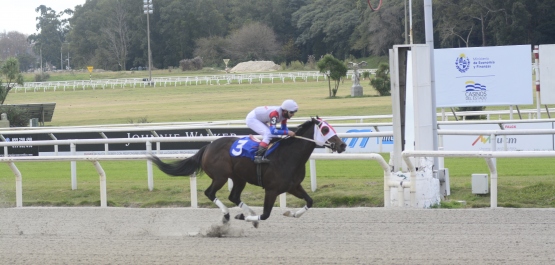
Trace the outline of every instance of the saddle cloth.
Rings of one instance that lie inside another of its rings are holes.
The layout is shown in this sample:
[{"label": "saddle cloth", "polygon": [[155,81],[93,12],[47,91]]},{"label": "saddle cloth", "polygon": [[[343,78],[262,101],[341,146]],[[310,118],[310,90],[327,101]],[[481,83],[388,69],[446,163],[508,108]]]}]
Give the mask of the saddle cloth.
[{"label": "saddle cloth", "polygon": [[[254,161],[254,157],[260,142],[261,141],[251,136],[241,138],[235,141],[230,148],[229,152],[232,157],[247,157]],[[266,157],[275,150],[279,144],[279,142],[277,143],[271,144],[267,152],[266,153]]]}]

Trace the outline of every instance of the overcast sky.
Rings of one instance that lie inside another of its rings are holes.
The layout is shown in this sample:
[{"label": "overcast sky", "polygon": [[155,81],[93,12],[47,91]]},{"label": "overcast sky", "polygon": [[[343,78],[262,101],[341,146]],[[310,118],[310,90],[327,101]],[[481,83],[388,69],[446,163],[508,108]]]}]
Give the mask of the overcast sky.
[{"label": "overcast sky", "polygon": [[29,35],[36,33],[36,22],[35,18],[40,14],[35,12],[35,8],[41,5],[44,5],[53,9],[58,13],[68,8],[74,9],[75,5],[83,5],[87,0],[0,0],[0,32],[5,33],[3,32],[17,31]]}]

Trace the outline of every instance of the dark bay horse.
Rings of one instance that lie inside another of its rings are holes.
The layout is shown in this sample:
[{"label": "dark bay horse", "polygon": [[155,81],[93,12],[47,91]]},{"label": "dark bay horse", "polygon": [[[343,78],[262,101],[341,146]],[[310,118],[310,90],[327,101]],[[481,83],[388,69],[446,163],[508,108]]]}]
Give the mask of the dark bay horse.
[{"label": "dark bay horse", "polygon": [[[233,186],[228,199],[242,209],[245,214],[239,214],[235,218],[252,222],[256,228],[259,220],[266,220],[270,215],[277,197],[282,193],[287,192],[306,201],[306,205],[294,213],[288,211],[284,215],[298,218],[312,206],[313,201],[301,185],[305,177],[305,165],[317,144],[331,149],[335,152],[342,153],[346,148],[346,144],[339,138],[331,125],[319,118],[312,118],[297,127],[296,137],[283,138],[280,142],[278,148],[267,156],[270,161],[268,164],[261,164],[261,182],[257,177],[257,165],[251,159],[244,157],[231,157],[230,152],[231,145],[239,138],[235,137],[226,137],[220,138],[203,147],[194,155],[184,160],[169,163],[165,163],[155,156],[148,157],[163,172],[172,176],[189,176],[196,172],[205,172],[213,181],[204,194],[221,209],[224,215],[223,222],[227,223],[230,217],[228,208],[216,197],[216,193],[227,183],[228,179],[233,180]],[[251,208],[241,201],[241,194],[247,183],[263,187],[265,191],[263,214],[257,216]]]}]

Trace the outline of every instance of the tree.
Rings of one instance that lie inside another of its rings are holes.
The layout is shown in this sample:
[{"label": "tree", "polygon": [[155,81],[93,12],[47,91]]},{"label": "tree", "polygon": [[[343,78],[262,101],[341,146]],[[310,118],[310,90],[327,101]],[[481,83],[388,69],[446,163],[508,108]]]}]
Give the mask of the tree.
[{"label": "tree", "polygon": [[269,27],[259,22],[256,22],[246,25],[229,36],[229,56],[237,61],[260,60],[269,60],[277,56],[280,52],[280,46],[277,42],[275,32]]},{"label": "tree", "polygon": [[[498,45],[506,45],[527,44],[534,43],[533,37],[538,30],[538,28],[531,26],[534,24],[531,12],[525,5],[530,1],[516,0],[509,1],[503,1],[503,5],[504,11],[492,18],[489,25],[490,29],[493,34],[494,42]],[[554,20],[548,17],[542,17],[542,21],[546,21],[548,19]],[[548,35],[553,35],[554,30],[550,29],[552,33]],[[543,43],[553,43],[548,41]]]},{"label": "tree", "polygon": [[332,54],[340,58],[345,58],[351,52],[350,40],[353,35],[354,30],[361,22],[362,10],[356,6],[361,1],[343,0],[332,1],[324,0],[315,0],[306,5],[301,7],[298,11],[292,14],[292,22],[297,28],[299,34],[296,40],[297,44],[307,47],[308,54],[313,54],[318,57],[325,54]]},{"label": "tree", "polygon": [[[329,97],[335,97],[340,85],[341,78],[346,76],[347,70],[347,66],[341,61],[337,59],[330,54],[326,54],[319,62],[318,60],[317,66],[320,72],[325,74],[327,76],[329,88]],[[334,82],[334,87],[332,90],[331,81],[332,79]]]},{"label": "tree", "polygon": [[16,31],[12,31],[7,33],[0,33],[0,61],[3,61],[10,57],[16,57],[20,64],[20,71],[26,71],[30,68],[33,68],[36,61],[36,59],[32,53],[31,46],[27,41],[27,35],[21,33]]},{"label": "tree", "polygon": [[376,72],[376,78],[372,79],[370,83],[378,92],[380,96],[387,96],[391,95],[391,86],[389,74],[389,64],[385,63],[381,63],[378,67],[378,69]]},{"label": "tree", "polygon": [[107,49],[111,56],[116,62],[120,70],[127,70],[126,63],[128,55],[129,43],[129,30],[127,22],[127,18],[128,14],[121,0],[116,2],[109,5],[110,10],[107,16],[105,27],[101,29],[104,41],[107,45],[108,49]]},{"label": "tree", "polygon": [[300,55],[300,50],[296,47],[293,39],[291,39],[285,43],[282,47],[282,51],[281,52],[286,64],[290,64],[291,62],[296,60],[299,59]]},{"label": "tree", "polygon": [[35,43],[34,44],[35,54],[41,54],[46,61],[54,65],[61,66],[62,62],[60,56],[61,49],[64,42],[66,34],[69,32],[68,19],[60,19],[64,14],[71,15],[74,13],[70,8],[58,13],[54,10],[44,5],[41,5],[34,10],[41,15],[35,19],[39,22],[37,22],[36,27],[39,32],[29,36],[29,40]]},{"label": "tree", "polygon": [[481,36],[482,42],[481,46],[496,45],[492,41],[488,41],[488,33],[489,23],[492,17],[496,16],[498,12],[505,12],[504,8],[498,8],[495,4],[493,0],[472,0],[473,3],[470,6],[471,12],[474,14],[473,19],[479,22],[479,27],[481,30]]},{"label": "tree", "polygon": [[216,36],[216,37],[201,38],[196,41],[196,48],[194,54],[197,57],[201,57],[203,61],[206,65],[216,66],[223,65],[223,60],[225,56],[226,58],[225,49],[228,45],[229,46],[227,41],[225,38]]},{"label": "tree", "polygon": [[[533,1],[528,0],[521,2],[526,5],[528,10],[530,11],[531,21],[527,26],[527,31],[530,36],[530,43],[535,44],[548,44],[555,43],[555,16],[553,15],[555,12],[555,1],[541,0],[537,0]],[[516,8],[513,12],[513,14],[518,15],[521,13],[520,9]]]},{"label": "tree", "polygon": [[[405,0],[385,0],[381,9],[376,12],[370,10],[366,0],[196,0],[154,0],[154,12],[150,17],[151,46],[153,65],[157,68],[177,66],[182,59],[202,56],[207,65],[222,65],[221,58],[228,58],[237,63],[249,59],[271,59],[277,62],[305,61],[309,54],[319,58],[326,54],[331,54],[344,61],[349,55],[359,57],[387,55],[391,46],[405,42]],[[114,69],[133,66],[146,66],[148,59],[147,53],[146,18],[142,9],[142,0],[88,0],[82,5],[77,5],[68,23],[58,13],[43,5],[38,8],[38,32],[28,38],[34,42],[35,55],[42,49],[43,60],[59,67],[61,44],[64,50],[69,47],[74,68],[82,68],[89,65],[99,68]],[[555,42],[555,0],[433,0],[434,28],[434,45],[438,48],[474,47],[488,45],[546,44]],[[221,39],[243,41],[238,44],[266,46],[266,40],[243,31],[248,25],[266,25],[272,32],[274,43],[284,44],[264,53],[265,57],[261,58],[257,51],[242,52],[240,47],[234,47],[230,44],[221,45]],[[413,1],[413,43],[424,43],[424,0]],[[4,55],[9,49],[11,53],[14,49],[4,43],[0,43],[0,60],[11,56],[18,57],[22,69],[28,69],[28,58],[14,54]],[[116,5],[121,5],[126,14],[125,19],[116,23],[110,22],[117,18]],[[127,56],[114,52],[121,50],[125,34],[128,38]],[[126,24],[128,35],[116,30],[123,29]],[[241,31],[246,37],[237,38]],[[228,52],[240,54],[232,57]]]},{"label": "tree", "polygon": [[101,30],[104,19],[104,11],[100,10],[99,4],[99,0],[90,0],[85,2],[82,6],[76,6],[74,15],[70,19],[71,30],[68,35],[68,39],[70,42],[70,47],[72,54],[72,62],[73,68],[83,68],[86,66],[92,65],[96,68],[101,68],[101,66],[95,63],[94,60],[98,47],[101,42]]},{"label": "tree", "polygon": [[16,31],[12,31],[7,33],[0,33],[0,60],[4,60],[10,57],[16,57],[24,54],[28,54],[31,47],[27,40],[27,36],[24,34]]},{"label": "tree", "polygon": [[180,60],[186,58],[192,58],[196,48],[195,42],[201,38],[220,37],[224,37],[227,33],[229,23],[226,20],[226,14],[228,6],[228,1],[212,0],[191,0],[187,1],[177,0],[173,0],[165,4],[161,1],[155,3],[154,13],[150,22],[154,24],[151,28],[151,47],[160,47],[153,50],[153,60],[159,65],[163,67],[168,66],[178,66]]},{"label": "tree", "polygon": [[231,0],[230,12],[229,16],[231,20],[231,30],[237,30],[246,25],[255,22],[259,22],[269,27],[274,31],[279,42],[284,43],[289,39],[294,37],[295,29],[294,25],[290,22],[292,13],[296,11],[302,6],[306,5],[307,0]]},{"label": "tree", "polygon": [[27,127],[29,123],[29,121],[31,117],[27,110],[25,108],[17,106],[4,105],[0,105],[0,113],[6,113],[7,116],[9,121],[10,127]]},{"label": "tree", "polygon": [[[361,20],[350,39],[352,49],[362,50],[367,51],[371,54],[379,56],[388,55],[389,51],[393,45],[404,43],[405,24],[404,17],[404,5],[403,1],[396,0],[394,1],[384,1],[383,5],[379,11],[375,12],[366,7]],[[415,39],[414,43],[418,43]]]},{"label": "tree", "polygon": [[470,38],[476,26],[470,14],[461,11],[460,2],[461,1],[448,0],[444,1],[440,1],[437,5],[436,12],[443,14],[438,19],[436,29],[439,33],[441,43],[441,47],[470,47]]},{"label": "tree", "polygon": [[0,68],[0,74],[4,79],[5,81],[0,80],[0,105],[3,105],[6,98],[9,92],[16,84],[23,85],[23,77],[19,69],[19,63],[17,59],[13,57],[9,57],[6,61]]}]

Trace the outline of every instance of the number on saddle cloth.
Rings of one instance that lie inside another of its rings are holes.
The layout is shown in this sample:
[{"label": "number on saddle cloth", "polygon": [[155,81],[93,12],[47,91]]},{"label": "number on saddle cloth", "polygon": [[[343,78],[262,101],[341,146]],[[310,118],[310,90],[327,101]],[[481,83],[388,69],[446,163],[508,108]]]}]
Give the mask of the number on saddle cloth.
[{"label": "number on saddle cloth", "polygon": [[[232,157],[238,157],[240,156],[247,157],[254,161],[255,152],[258,150],[259,142],[254,140],[249,137],[244,137],[235,141],[230,148],[229,152]],[[266,156],[270,154],[276,149],[280,142],[277,142],[270,146],[270,147],[266,153]]]}]

